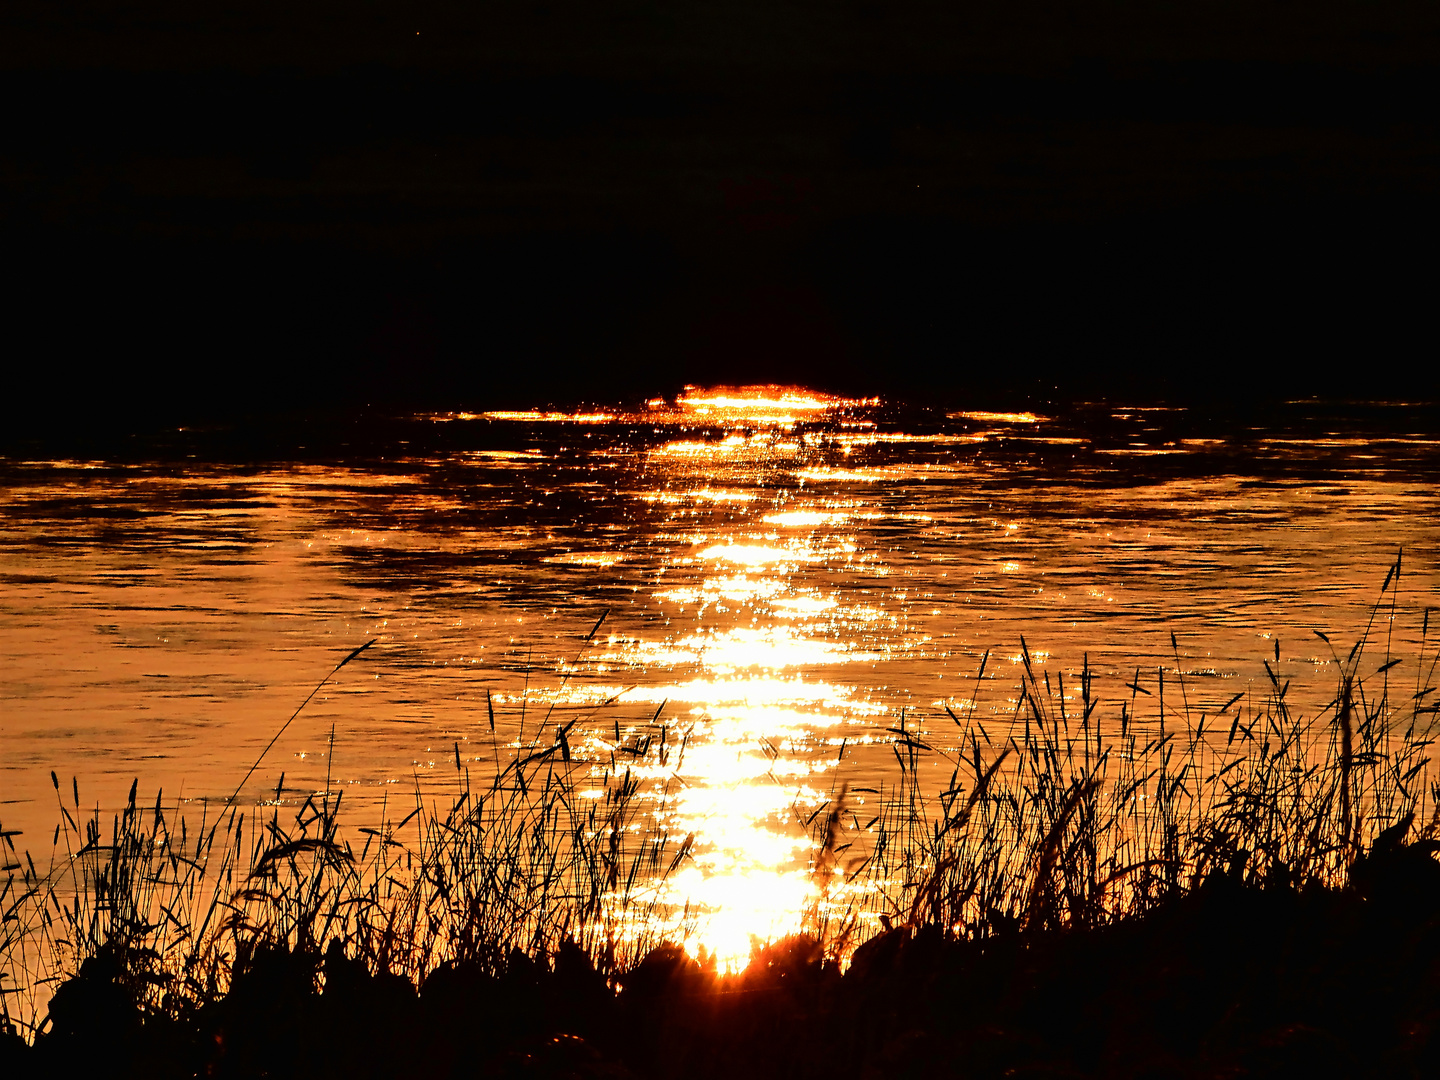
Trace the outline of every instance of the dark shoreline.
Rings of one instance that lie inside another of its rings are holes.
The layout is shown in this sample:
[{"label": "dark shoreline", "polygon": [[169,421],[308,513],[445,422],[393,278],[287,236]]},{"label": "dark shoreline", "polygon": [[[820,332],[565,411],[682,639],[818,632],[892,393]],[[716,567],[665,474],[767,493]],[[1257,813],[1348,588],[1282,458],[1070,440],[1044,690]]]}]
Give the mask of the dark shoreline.
[{"label": "dark shoreline", "polygon": [[52,1010],[54,1028],[33,1050],[13,1037],[0,1045],[7,1076],[222,1077],[474,1077],[537,1078],[824,1077],[839,1069],[856,1077],[1426,1077],[1440,1066],[1440,870],[1424,844],[1381,852],[1358,866],[1353,886],[1343,889],[1249,888],[1219,876],[1185,898],[1103,929],[1052,933],[1003,932],[982,941],[946,941],[935,928],[893,930],[863,945],[846,974],[823,962],[814,939],[790,938],[757,952],[743,974],[717,977],[671,945],[654,950],[612,990],[581,949],[563,947],[550,968],[520,955],[440,967],[418,990],[402,976],[372,974],[338,948],[327,954],[262,953],[225,997],[181,1019],[154,1018],[142,1024],[99,958],[58,991]]}]

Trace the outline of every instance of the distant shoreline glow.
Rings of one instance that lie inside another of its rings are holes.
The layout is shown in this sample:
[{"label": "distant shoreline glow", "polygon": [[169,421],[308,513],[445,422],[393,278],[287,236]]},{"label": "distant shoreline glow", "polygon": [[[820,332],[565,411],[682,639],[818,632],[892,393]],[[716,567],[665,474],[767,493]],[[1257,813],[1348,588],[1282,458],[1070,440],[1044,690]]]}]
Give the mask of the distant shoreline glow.
[{"label": "distant shoreline glow", "polygon": [[648,400],[642,412],[629,413],[599,409],[570,412],[553,409],[458,411],[430,414],[427,418],[433,422],[474,421],[593,424],[618,422],[680,424],[702,421],[731,427],[793,427],[798,421],[843,409],[877,405],[879,398],[851,399],[808,390],[801,386],[762,385],[701,387],[689,386],[671,402],[661,397]]}]

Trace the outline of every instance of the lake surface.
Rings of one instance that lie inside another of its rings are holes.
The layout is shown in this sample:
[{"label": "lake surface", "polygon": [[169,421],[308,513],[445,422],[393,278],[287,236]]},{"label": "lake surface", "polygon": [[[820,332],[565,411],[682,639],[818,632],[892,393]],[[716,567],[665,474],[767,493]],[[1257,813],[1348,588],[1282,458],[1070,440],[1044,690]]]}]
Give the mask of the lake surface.
[{"label": "lake surface", "polygon": [[138,776],[143,800],[223,803],[294,709],[351,648],[376,643],[326,684],[270,751],[240,797],[298,803],[327,785],[343,787],[352,824],[453,791],[455,753],[479,770],[514,756],[553,706],[598,776],[619,743],[649,735],[668,740],[674,830],[696,833],[695,859],[671,883],[709,915],[700,937],[724,956],[743,955],[750,935],[787,930],[806,899],[806,837],[794,818],[840,782],[868,783],[894,769],[889,730],[904,720],[942,749],[957,737],[946,707],[1005,725],[1014,714],[1022,638],[1043,671],[1071,676],[1089,657],[1103,722],[1114,722],[1130,681],[1154,688],[1159,668],[1182,672],[1196,713],[1268,684],[1263,659],[1292,681],[1291,706],[1316,709],[1334,693],[1334,660],[1318,629],[1345,651],[1366,629],[1388,567],[1405,551],[1397,604],[1369,632],[1416,676],[1424,608],[1440,604],[1440,455],[1433,407],[1289,405],[1252,424],[1100,403],[1049,415],[942,411],[773,389],[701,392],[624,411],[422,415],[359,424],[347,436],[240,454],[222,433],[188,432],[113,460],[0,461],[0,828],[22,830],[21,844],[47,852],[57,814],[49,771],[78,778],[83,801],[113,809]]}]

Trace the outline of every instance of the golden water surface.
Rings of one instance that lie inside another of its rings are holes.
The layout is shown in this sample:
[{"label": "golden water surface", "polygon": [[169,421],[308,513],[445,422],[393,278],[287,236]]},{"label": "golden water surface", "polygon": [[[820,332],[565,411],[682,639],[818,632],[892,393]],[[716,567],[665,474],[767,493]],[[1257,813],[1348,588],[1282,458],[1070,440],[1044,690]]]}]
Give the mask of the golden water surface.
[{"label": "golden water surface", "polygon": [[258,464],[184,459],[4,462],[0,554],[0,825],[42,850],[56,819],[49,772],[77,776],[86,799],[113,808],[135,777],[173,801],[222,803],[298,703],[345,652],[373,638],[377,643],[327,684],[265,759],[241,798],[297,803],[328,784],[344,790],[352,821],[444,792],[454,780],[454,752],[478,766],[519,752],[549,710],[580,721],[570,740],[600,776],[619,747],[649,736],[668,748],[632,766],[666,792],[666,821],[676,835],[697,834],[693,853],[664,886],[703,915],[693,940],[729,962],[748,954],[751,940],[792,930],[810,894],[804,817],[842,782],[862,787],[894,768],[890,731],[903,721],[941,748],[957,736],[947,708],[1006,723],[1013,714],[1022,636],[1042,669],[1074,673],[1088,656],[1100,698],[1115,701],[1165,668],[1187,674],[1195,709],[1210,708],[1264,677],[1260,662],[1277,656],[1297,702],[1318,705],[1330,691],[1334,661],[1313,630],[1349,644],[1363,630],[1387,568],[1403,545],[1405,569],[1391,633],[1397,656],[1416,648],[1424,606],[1439,603],[1440,505],[1434,481],[1440,447],[1422,431],[1369,428],[1302,411],[1275,426],[1211,429],[1179,412],[1098,406],[1062,417],[1025,412],[943,412],[832,398],[795,388],[698,389],[627,410],[454,413],[406,418],[395,434],[352,453],[295,451]]}]

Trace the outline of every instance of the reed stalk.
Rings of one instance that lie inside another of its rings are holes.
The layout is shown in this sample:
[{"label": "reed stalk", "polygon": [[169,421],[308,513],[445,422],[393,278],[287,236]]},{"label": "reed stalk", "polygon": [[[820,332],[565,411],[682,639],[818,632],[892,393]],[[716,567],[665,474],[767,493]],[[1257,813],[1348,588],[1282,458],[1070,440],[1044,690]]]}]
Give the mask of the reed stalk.
[{"label": "reed stalk", "polygon": [[[1404,845],[1416,821],[1415,844],[1440,850],[1440,786],[1430,765],[1439,654],[1429,643],[1427,611],[1413,694],[1394,695],[1389,633],[1376,651],[1369,630],[1336,665],[1334,698],[1309,718],[1292,711],[1278,645],[1261,695],[1237,694],[1216,711],[1194,714],[1174,639],[1175,667],[1134,676],[1112,703],[1104,701],[1087,659],[1070,686],[1040,670],[1022,639],[1020,684],[1009,723],[983,722],[975,705],[926,718],[903,713],[889,732],[897,765],[892,783],[840,789],[802,820],[813,837],[814,900],[803,927],[825,962],[838,965],[876,932],[931,933],[959,941],[1089,931],[1148,913],[1217,879],[1262,890],[1348,889],[1367,852]],[[444,964],[465,964],[500,976],[518,955],[546,964],[577,946],[612,987],[654,945],[693,929],[692,911],[660,903],[661,887],[697,843],[668,833],[662,791],[641,782],[636,768],[598,768],[571,751],[572,722],[551,728],[549,715],[478,785],[456,745],[453,794],[446,805],[420,796],[350,834],[342,826],[342,793],[329,785],[295,809],[280,806],[283,777],[269,806],[227,805],[193,825],[160,795],[142,808],[136,784],[109,823],[52,773],[59,817],[50,861],[40,868],[2,831],[5,879],[0,891],[0,1024],[32,1038],[45,1027],[48,995],[92,957],[108,957],[126,994],[144,1016],[179,1018],[221,998],[260,954],[277,950],[313,958],[316,984],[324,979],[318,957],[337,951],[372,973],[399,976],[417,986]],[[668,754],[663,737],[626,748],[634,763]],[[937,790],[923,779],[937,759],[950,764],[949,781]],[[1385,582],[1378,612],[1398,578],[1398,563]]]}]

